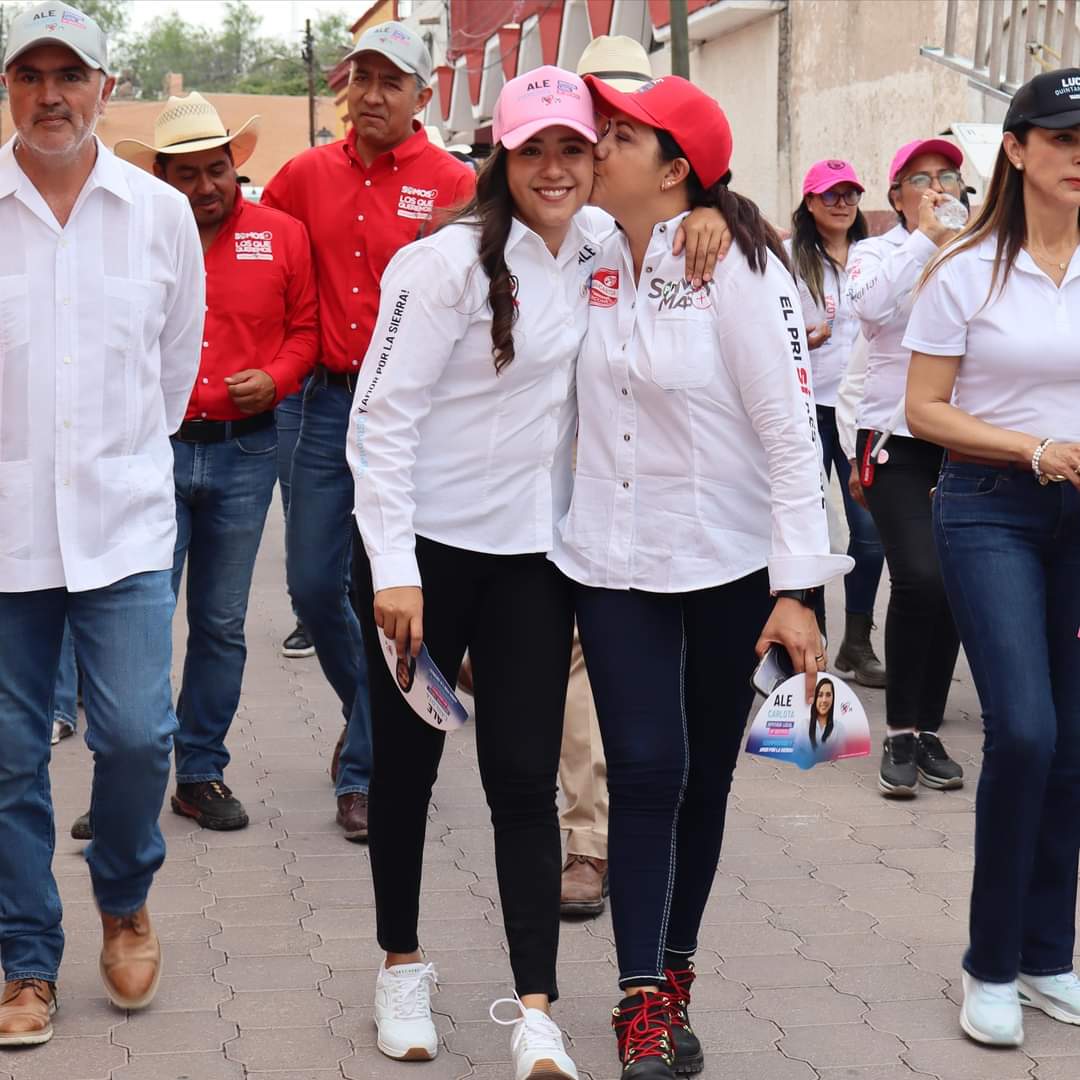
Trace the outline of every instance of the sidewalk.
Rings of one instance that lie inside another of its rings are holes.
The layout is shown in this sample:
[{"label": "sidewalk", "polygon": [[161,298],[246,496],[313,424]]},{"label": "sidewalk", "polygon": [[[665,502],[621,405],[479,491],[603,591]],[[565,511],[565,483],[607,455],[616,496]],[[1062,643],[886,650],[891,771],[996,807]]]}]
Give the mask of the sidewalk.
[{"label": "sidewalk", "polygon": [[[246,687],[229,746],[234,757],[226,778],[251,814],[251,826],[237,833],[204,832],[166,809],[161,818],[170,850],[149,902],[165,948],[165,975],[152,1009],[126,1018],[106,1004],[96,971],[100,929],[79,844],[67,837],[71,820],[87,808],[90,761],[80,738],[55,748],[52,770],[58,835],[55,865],[65,905],[66,948],[55,1039],[38,1050],[0,1053],[0,1080],[453,1080],[509,1079],[509,1031],[488,1021],[488,1004],[512,992],[497,902],[490,826],[469,729],[449,739],[429,829],[421,937],[439,971],[442,990],[434,1000],[445,1045],[433,1064],[395,1064],[376,1051],[371,1002],[378,963],[367,849],[344,842],[336,826],[327,766],[341,723],[340,709],[314,660],[284,660],[277,647],[293,624],[283,587],[281,508],[270,512],[250,609]],[[721,869],[703,928],[692,1016],[708,1052],[706,1080],[898,1080],[916,1075],[952,1080],[1073,1080],[1080,1075],[1080,1031],[1025,1010],[1027,1039],[1022,1052],[985,1051],[963,1037],[957,1024],[960,960],[965,939],[979,739],[977,702],[965,668],[952,696],[945,731],[946,743],[966,768],[968,784],[958,793],[923,792],[911,803],[886,802],[876,793],[876,756],[805,772],[745,757],[738,768]],[[610,917],[563,925],[558,1012],[585,1080],[614,1080],[619,1075],[608,1018],[616,997]],[[880,738],[883,695],[860,691]]]}]

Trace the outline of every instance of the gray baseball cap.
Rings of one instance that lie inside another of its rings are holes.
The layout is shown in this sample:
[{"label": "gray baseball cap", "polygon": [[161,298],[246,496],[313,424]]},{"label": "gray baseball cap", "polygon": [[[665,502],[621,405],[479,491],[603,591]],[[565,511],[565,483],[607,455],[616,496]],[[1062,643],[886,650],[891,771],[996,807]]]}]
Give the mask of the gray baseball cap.
[{"label": "gray baseball cap", "polygon": [[107,37],[94,20],[74,7],[58,2],[42,2],[21,13],[10,24],[3,63],[5,70],[21,55],[32,48],[43,45],[58,45],[70,48],[88,67],[107,71]]},{"label": "gray baseball cap", "polygon": [[409,28],[396,21],[386,21],[363,33],[346,59],[351,60],[362,52],[375,52],[384,56],[403,72],[418,76],[425,85],[430,82],[432,70],[432,58],[422,39]]}]

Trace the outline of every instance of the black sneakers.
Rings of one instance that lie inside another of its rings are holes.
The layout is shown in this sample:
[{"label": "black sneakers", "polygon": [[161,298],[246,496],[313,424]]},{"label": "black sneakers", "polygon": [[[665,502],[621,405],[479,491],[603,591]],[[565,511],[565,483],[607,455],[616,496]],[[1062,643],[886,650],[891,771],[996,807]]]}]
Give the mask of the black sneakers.
[{"label": "black sneakers", "polygon": [[207,781],[188,784],[177,784],[176,792],[171,799],[171,807],[176,814],[192,818],[203,828],[225,831],[243,828],[248,824],[248,816],[243,806],[232,794],[230,789],[221,781]]},{"label": "black sneakers", "polygon": [[665,973],[665,980],[661,987],[662,992],[668,997],[670,1010],[670,1025],[674,1050],[674,1072],[679,1076],[689,1076],[701,1072],[704,1067],[704,1055],[700,1041],[691,1027],[688,1016],[688,1009],[690,1002],[690,991],[695,978],[693,965],[689,964],[685,969],[676,970],[668,969]]},{"label": "black sneakers", "polygon": [[71,827],[70,834],[73,839],[89,841],[93,839],[92,830],[90,822],[90,813],[88,811],[76,818]]},{"label": "black sneakers", "polygon": [[294,630],[284,639],[281,649],[282,655],[288,658],[302,658],[309,657],[315,654],[315,648],[303,624],[298,620]]},{"label": "black sneakers", "polygon": [[612,1024],[617,1037],[619,1057],[623,1064],[621,1075],[622,1080],[675,1080],[670,1001],[665,993],[644,992],[625,997],[613,1011]]},{"label": "black sneakers", "polygon": [[912,797],[916,795],[916,786],[918,778],[918,767],[917,763],[918,741],[915,733],[906,733],[885,738],[879,774],[879,789],[888,797]]},{"label": "black sneakers", "polygon": [[917,763],[919,781],[929,787],[939,789],[955,789],[963,786],[963,768],[950,758],[937,735],[929,732],[920,732],[918,736]]}]

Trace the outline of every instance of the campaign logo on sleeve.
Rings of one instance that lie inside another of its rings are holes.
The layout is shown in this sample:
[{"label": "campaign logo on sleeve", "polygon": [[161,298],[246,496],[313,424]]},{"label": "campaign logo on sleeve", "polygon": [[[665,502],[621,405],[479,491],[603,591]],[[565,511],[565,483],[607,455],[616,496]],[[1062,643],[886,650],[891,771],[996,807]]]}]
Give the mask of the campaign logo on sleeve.
[{"label": "campaign logo on sleeve", "polygon": [[618,269],[599,268],[592,275],[589,293],[589,306],[610,307],[615,305],[618,297],[619,279],[619,273]]}]

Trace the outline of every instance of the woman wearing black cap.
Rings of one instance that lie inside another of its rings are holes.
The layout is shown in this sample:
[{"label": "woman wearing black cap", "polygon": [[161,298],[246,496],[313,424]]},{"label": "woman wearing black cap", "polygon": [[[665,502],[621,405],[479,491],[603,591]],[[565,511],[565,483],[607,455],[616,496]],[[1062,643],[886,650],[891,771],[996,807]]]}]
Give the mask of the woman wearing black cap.
[{"label": "woman wearing black cap", "polygon": [[977,1042],[1017,1046],[1023,1039],[1021,1004],[1070,1024],[1080,1024],[1080,979],[1073,971],[1080,820],[1080,374],[1076,351],[1080,313],[1080,68],[1041,74],[1017,91],[1006,117],[1002,144],[984,204],[972,225],[929,265],[903,342],[912,352],[906,411],[913,433],[949,448],[934,497],[934,528],[945,584],[983,708],[985,743],[978,793],[969,947],[964,958],[962,1027]]},{"label": "woman wearing black cap", "polygon": [[[622,229],[602,245],[591,280],[589,329],[578,366],[579,445],[572,505],[559,527],[553,559],[574,582],[579,628],[603,734],[610,792],[609,871],[620,986],[625,995],[613,1015],[625,1080],[664,1080],[703,1069],[703,1053],[687,1019],[698,931],[719,858],[727,797],[753,692],[748,683],[756,658],[774,641],[789,650],[796,669],[807,673],[807,703],[825,659],[812,608],[821,585],[850,568],[850,558],[830,554],[800,301],[776,236],[751,203],[726,189],[732,137],[724,114],[713,100],[680,78],[665,76],[628,95],[589,78],[598,108],[608,115],[596,154],[593,200],[615,217]],[[735,239],[709,287],[694,291],[672,251],[672,238],[685,213],[702,204],[719,207]]]}]

